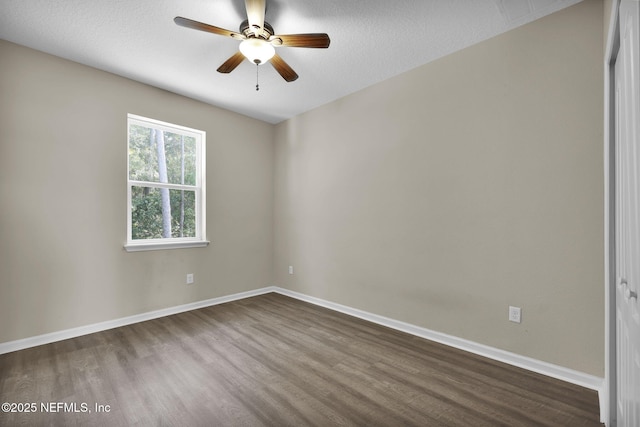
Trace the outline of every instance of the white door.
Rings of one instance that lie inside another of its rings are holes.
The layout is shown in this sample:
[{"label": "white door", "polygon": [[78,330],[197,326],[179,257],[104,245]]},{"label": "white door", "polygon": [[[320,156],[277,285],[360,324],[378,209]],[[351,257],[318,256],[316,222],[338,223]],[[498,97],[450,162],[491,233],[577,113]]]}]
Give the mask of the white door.
[{"label": "white door", "polygon": [[640,34],[639,30],[640,0],[622,0],[619,9],[620,46],[615,65],[616,117],[616,270],[617,281],[616,298],[617,426],[622,427],[640,427],[640,305],[638,299],[640,288],[640,105]]}]

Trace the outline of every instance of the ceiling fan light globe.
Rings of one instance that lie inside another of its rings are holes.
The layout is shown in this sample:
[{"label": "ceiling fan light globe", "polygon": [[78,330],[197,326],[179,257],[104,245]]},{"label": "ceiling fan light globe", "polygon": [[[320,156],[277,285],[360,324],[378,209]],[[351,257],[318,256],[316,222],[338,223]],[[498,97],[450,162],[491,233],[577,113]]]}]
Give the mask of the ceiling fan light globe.
[{"label": "ceiling fan light globe", "polygon": [[270,60],[275,55],[275,48],[267,41],[257,38],[248,38],[240,43],[239,48],[240,52],[250,61],[257,64],[262,64]]}]

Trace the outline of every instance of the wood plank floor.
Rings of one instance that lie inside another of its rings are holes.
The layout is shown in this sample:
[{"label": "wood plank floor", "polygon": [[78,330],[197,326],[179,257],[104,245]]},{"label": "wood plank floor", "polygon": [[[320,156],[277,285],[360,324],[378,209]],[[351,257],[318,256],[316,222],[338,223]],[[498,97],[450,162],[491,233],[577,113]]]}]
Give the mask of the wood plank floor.
[{"label": "wood plank floor", "polygon": [[273,293],[105,331],[0,356],[0,402],[37,403],[35,413],[0,413],[0,425],[184,426],[522,426],[600,426],[596,392],[523,370]]}]

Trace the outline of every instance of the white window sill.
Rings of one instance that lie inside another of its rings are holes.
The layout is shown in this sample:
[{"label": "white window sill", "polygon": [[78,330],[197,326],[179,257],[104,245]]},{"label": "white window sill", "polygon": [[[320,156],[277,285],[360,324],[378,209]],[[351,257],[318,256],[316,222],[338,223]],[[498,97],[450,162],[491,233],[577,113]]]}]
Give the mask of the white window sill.
[{"label": "white window sill", "polygon": [[179,249],[188,248],[193,248],[206,247],[211,242],[207,241],[182,241],[180,242],[163,242],[141,243],[131,243],[124,245],[124,249],[128,252],[148,251],[159,250]]}]

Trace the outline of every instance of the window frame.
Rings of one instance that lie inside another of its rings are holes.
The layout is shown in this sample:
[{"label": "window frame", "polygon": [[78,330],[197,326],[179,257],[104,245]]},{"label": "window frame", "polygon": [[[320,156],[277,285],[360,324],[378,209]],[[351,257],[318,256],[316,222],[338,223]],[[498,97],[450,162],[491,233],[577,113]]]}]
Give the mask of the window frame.
[{"label": "window frame", "polygon": [[[132,114],[127,114],[127,238],[124,247],[127,252],[201,247],[205,247],[210,243],[206,238],[206,131],[204,131]],[[164,183],[134,180],[130,179],[130,158],[129,153],[130,131],[132,124],[187,136],[195,138],[196,144],[196,185]],[[196,233],[195,237],[179,237],[132,240],[132,190],[133,186],[156,188],[166,188],[172,190],[195,191],[195,217]]]}]

